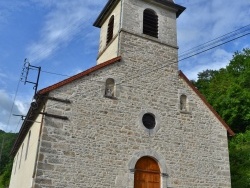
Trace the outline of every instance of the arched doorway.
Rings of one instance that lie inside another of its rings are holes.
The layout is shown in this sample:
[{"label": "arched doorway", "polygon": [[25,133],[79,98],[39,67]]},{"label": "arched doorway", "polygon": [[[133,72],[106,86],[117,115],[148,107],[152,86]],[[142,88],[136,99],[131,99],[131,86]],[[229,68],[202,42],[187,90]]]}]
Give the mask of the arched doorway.
[{"label": "arched doorway", "polygon": [[161,181],[160,176],[160,169],[158,164],[153,158],[146,156],[142,157],[137,161],[137,162],[135,166],[134,183],[134,188],[160,188]]}]

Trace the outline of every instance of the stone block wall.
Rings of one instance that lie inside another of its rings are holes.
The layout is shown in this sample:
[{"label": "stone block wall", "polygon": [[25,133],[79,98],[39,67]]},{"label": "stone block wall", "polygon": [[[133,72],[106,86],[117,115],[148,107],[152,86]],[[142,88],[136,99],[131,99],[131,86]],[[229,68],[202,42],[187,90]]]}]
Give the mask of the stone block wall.
[{"label": "stone block wall", "polygon": [[[186,188],[230,188],[230,177],[227,142],[227,133],[224,127],[201,100],[178,75],[177,49],[163,44],[158,41],[150,40],[121,30],[120,43],[120,53],[122,57],[122,61],[108,66],[51,92],[50,96],[59,98],[70,99],[71,104],[48,100],[46,104],[46,112],[61,115],[67,116],[70,120],[61,120],[50,117],[45,117],[41,138],[38,164],[35,181],[35,188],[47,188],[51,187],[98,188],[102,187],[119,188],[132,188],[134,181],[133,169],[136,162],[140,157],[146,155],[152,157],[158,161],[162,174],[161,181],[161,187]],[[152,113],[156,116],[157,128],[153,133],[142,127],[141,115],[146,112]],[[116,99],[104,98],[105,82],[107,78],[113,78],[116,82]],[[181,93],[185,93],[188,99],[189,111],[185,113],[181,112],[179,106],[179,97]]]}]

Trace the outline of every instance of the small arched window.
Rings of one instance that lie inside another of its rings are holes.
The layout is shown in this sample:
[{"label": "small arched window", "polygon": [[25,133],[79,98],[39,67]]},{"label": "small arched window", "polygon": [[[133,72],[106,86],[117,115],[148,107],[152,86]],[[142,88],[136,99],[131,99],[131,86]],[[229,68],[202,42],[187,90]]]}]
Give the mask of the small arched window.
[{"label": "small arched window", "polygon": [[115,97],[115,80],[113,78],[109,78],[106,80],[105,91],[105,97],[111,98]]},{"label": "small arched window", "polygon": [[146,156],[144,156],[138,160],[135,166],[134,183],[134,188],[160,188],[161,186],[161,182],[160,177],[161,177],[160,173],[160,169],[158,164],[153,158]]},{"label": "small arched window", "polygon": [[108,24],[107,35],[106,45],[108,45],[112,39],[113,37],[114,22],[114,15],[112,15],[110,19]]},{"label": "small arched window", "polygon": [[183,94],[183,95],[180,96],[180,110],[184,111],[188,111],[187,100],[187,96]]},{"label": "small arched window", "polygon": [[144,34],[154,37],[158,38],[158,17],[154,10],[149,9],[145,9],[143,13],[143,34]]}]

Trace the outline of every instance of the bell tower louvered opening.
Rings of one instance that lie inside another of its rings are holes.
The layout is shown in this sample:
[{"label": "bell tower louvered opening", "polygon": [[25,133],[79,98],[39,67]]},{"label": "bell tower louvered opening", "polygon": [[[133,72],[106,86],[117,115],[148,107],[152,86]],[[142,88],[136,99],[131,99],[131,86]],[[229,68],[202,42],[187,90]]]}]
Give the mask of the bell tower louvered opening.
[{"label": "bell tower louvered opening", "polygon": [[158,17],[154,10],[149,9],[145,9],[143,13],[143,34],[145,34],[153,37],[158,38]]},{"label": "bell tower louvered opening", "polygon": [[112,15],[110,19],[108,24],[107,37],[106,45],[108,45],[112,39],[113,37],[114,22],[114,16]]}]

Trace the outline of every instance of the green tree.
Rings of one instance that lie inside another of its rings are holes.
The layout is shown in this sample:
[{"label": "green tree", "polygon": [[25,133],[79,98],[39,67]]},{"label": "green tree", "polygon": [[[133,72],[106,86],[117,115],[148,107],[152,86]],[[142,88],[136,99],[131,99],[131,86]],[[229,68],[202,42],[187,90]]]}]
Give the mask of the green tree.
[{"label": "green tree", "polygon": [[249,130],[244,133],[240,133],[230,140],[229,144],[230,162],[232,186],[234,188],[249,188],[250,186],[250,130]]},{"label": "green tree", "polygon": [[206,70],[198,74],[198,80],[194,83],[195,85],[213,107],[227,123],[236,133],[246,131],[250,125],[250,49],[245,49],[241,52],[236,52],[233,57],[228,66],[217,71],[211,70]]},{"label": "green tree", "polygon": [[[13,160],[10,156],[10,152],[11,150],[17,135],[18,134],[12,133],[5,133],[4,131],[0,130],[0,153],[1,157],[0,164],[0,188],[3,188],[8,187],[9,182],[11,173]],[[2,151],[1,149],[2,143],[3,145]]]}]

